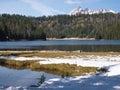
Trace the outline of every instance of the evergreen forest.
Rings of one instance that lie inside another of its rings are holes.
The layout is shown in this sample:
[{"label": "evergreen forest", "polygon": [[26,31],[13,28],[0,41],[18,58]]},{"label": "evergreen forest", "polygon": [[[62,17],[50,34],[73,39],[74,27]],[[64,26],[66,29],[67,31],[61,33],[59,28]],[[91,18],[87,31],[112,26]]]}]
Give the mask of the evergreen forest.
[{"label": "evergreen forest", "polygon": [[64,15],[48,16],[35,17],[18,15],[0,14],[0,41],[19,40],[46,40],[46,38],[93,38],[97,39],[114,40],[120,40],[120,13],[116,14],[110,13],[107,13],[103,14],[95,14],[91,15],[87,14],[88,15],[81,14],[72,16],[68,15]]}]

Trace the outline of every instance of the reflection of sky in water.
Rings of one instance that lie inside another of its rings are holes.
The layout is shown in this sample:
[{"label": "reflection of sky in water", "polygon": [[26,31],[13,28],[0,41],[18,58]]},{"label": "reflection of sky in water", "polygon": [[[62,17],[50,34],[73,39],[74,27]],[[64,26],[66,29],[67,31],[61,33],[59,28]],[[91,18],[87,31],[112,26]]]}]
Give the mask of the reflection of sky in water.
[{"label": "reflection of sky in water", "polygon": [[5,68],[0,66],[0,85],[7,86],[29,86],[37,83],[38,82],[38,78],[40,78],[40,76],[44,73],[44,74],[47,80],[48,79],[58,77],[58,76],[50,74],[45,73],[43,72],[37,72],[29,70],[16,70]]},{"label": "reflection of sky in water", "polygon": [[19,47],[34,46],[42,46],[57,45],[120,45],[120,40],[53,40],[49,41],[15,41],[9,42],[11,41],[4,42],[0,42],[0,48],[7,47]]},{"label": "reflection of sky in water", "polygon": [[120,51],[120,40],[50,40],[48,41],[15,41],[9,42],[11,41],[5,42],[0,42],[0,50],[10,50],[8,49],[13,50],[68,50],[72,51],[76,50],[89,51],[117,51],[115,50]]}]

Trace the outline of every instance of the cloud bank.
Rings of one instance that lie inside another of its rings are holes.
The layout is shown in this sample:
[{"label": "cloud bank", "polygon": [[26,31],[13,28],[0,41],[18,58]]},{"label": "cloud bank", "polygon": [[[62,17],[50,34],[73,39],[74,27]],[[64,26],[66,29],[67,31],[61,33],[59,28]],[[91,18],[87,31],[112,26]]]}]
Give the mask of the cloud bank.
[{"label": "cloud bank", "polygon": [[85,3],[89,3],[99,1],[101,0],[66,0],[65,3],[69,5],[78,4]]},{"label": "cloud bank", "polygon": [[79,0],[66,0],[65,3],[70,5],[75,4],[80,4],[82,2]]},{"label": "cloud bank", "polygon": [[20,0],[25,3],[30,4],[33,9],[39,12],[43,15],[47,15],[46,16],[50,15],[63,14],[65,13],[60,11],[47,6],[41,3],[36,0]]}]

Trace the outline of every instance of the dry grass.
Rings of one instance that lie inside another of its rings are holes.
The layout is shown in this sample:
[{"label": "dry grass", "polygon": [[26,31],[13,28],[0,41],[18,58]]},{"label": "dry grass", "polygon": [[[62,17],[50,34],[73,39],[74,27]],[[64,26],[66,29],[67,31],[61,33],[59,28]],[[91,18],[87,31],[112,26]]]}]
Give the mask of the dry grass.
[{"label": "dry grass", "polygon": [[13,51],[8,52],[10,51],[6,51],[2,52],[1,50],[0,55],[3,56],[8,56],[12,55],[15,56],[19,56],[30,57],[35,56],[48,58],[52,58],[59,57],[63,58],[67,56],[67,57],[74,56],[81,56],[86,57],[88,55],[102,56],[111,55],[120,55],[120,52],[85,52],[71,51],[72,52],[68,51],[30,51],[32,52],[23,51],[13,52],[15,51],[11,52]]},{"label": "dry grass", "polygon": [[0,65],[3,66],[14,69],[19,69],[17,70],[22,69],[30,69],[36,71],[42,71],[53,74],[64,76],[74,76],[85,75],[86,73],[95,72],[97,71],[97,68],[95,67],[86,67],[78,66],[74,64],[70,65],[71,64],[48,64],[44,65],[46,64],[39,65],[41,64],[37,63],[39,61],[22,61],[8,60],[0,60]]},{"label": "dry grass", "polygon": [[57,75],[66,76],[75,76],[84,75],[88,73],[95,72],[97,71],[97,68],[95,67],[86,67],[78,66],[74,64],[69,65],[71,64],[49,64],[43,65],[45,64],[39,65],[40,64],[35,64],[35,68],[33,64],[33,68],[31,69],[36,70],[40,71],[38,70],[44,71],[48,73],[57,74]]},{"label": "dry grass", "polygon": [[[93,67],[85,67],[73,65],[67,64],[53,64],[41,65],[37,63],[39,61],[22,61],[6,60],[0,60],[0,65],[5,66],[10,68],[19,69],[29,69],[37,71],[42,71],[50,73],[59,75],[64,76],[69,76],[84,75],[84,74],[97,71],[97,68]],[[66,57],[77,56],[87,57],[89,55],[99,56],[114,55],[120,55],[120,52],[85,52],[71,51],[73,52],[67,51],[0,51],[0,55],[3,56],[9,56],[13,55],[14,56],[18,56],[31,57],[35,56],[47,58],[53,58],[58,57],[62,58]]]}]

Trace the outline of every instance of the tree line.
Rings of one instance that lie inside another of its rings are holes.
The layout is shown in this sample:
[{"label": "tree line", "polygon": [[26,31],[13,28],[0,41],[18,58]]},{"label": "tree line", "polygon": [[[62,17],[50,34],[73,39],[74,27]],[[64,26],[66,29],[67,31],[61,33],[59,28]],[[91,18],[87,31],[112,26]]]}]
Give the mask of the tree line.
[{"label": "tree line", "polygon": [[92,38],[99,39],[116,40],[120,40],[120,14],[107,13],[105,14],[101,14],[85,15],[81,14],[72,16],[66,15],[49,16],[35,17],[28,17],[20,15],[16,15],[2,14],[0,16],[0,39],[1,41],[8,40],[34,40],[39,39],[46,40],[46,38],[74,38],[72,37],[79,38]]},{"label": "tree line", "polygon": [[39,39],[46,40],[46,35],[42,27],[41,29],[40,26],[37,21],[36,21],[34,17],[29,17],[18,15],[13,15],[3,14],[1,15],[0,16],[0,39],[1,41],[8,40],[32,40]]}]

